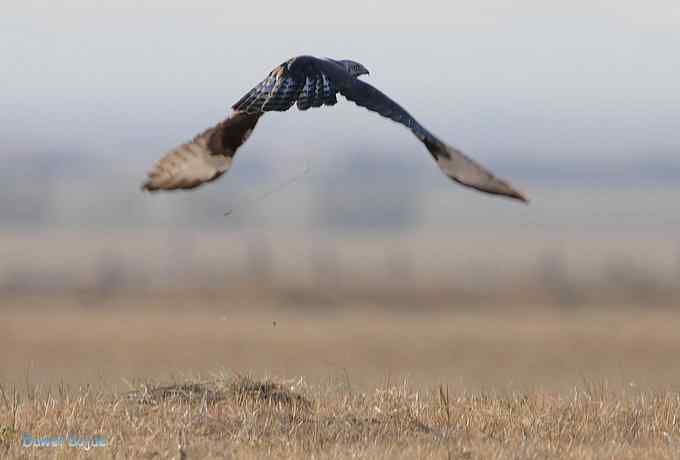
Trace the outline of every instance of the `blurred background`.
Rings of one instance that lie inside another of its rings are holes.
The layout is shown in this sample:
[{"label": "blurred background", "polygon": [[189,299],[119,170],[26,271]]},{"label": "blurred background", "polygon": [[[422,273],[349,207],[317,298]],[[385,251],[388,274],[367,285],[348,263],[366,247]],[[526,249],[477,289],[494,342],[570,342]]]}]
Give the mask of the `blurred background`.
[{"label": "blurred background", "polygon": [[[663,384],[680,374],[672,357],[680,348],[675,314],[680,292],[680,87],[680,8],[676,2],[576,1],[561,5],[536,1],[436,2],[347,1],[335,9],[310,1],[260,6],[220,1],[40,1],[9,1],[0,20],[0,319],[4,340],[0,378],[14,380],[28,367],[41,379],[166,375],[173,371],[221,366],[264,372],[324,375],[330,369],[351,369],[356,375],[413,374],[427,382],[454,376],[466,382],[497,383],[499,361],[511,366],[501,381],[533,381],[549,363],[556,371],[537,382],[562,381],[565,375],[612,375],[605,364],[626,369],[611,353],[633,356],[621,344],[649,350],[637,357],[631,374]],[[282,61],[299,54],[357,60],[372,72],[366,80],[398,101],[432,131],[520,187],[532,200],[528,207],[461,188],[443,176],[421,144],[407,130],[345,101],[331,108],[266,115],[224,179],[195,191],[149,195],[138,189],[148,169],[164,152],[225,118],[231,104]],[[487,354],[462,360],[447,352],[447,343],[464,332]],[[612,341],[598,348],[603,333],[611,334],[614,321],[623,321]],[[404,361],[395,344],[420,343]],[[444,317],[454,325],[428,340]],[[524,345],[520,362],[502,353]],[[330,358],[300,360],[311,348]],[[349,345],[361,347],[348,355],[332,353]],[[551,352],[537,359],[533,353],[544,344]],[[373,362],[359,359],[369,349],[376,353]],[[187,352],[208,335],[213,342]],[[365,344],[354,335],[367,326]],[[655,315],[645,330],[639,320]],[[595,356],[589,365],[579,360],[585,355]],[[517,336],[530,337],[518,346]]]}]

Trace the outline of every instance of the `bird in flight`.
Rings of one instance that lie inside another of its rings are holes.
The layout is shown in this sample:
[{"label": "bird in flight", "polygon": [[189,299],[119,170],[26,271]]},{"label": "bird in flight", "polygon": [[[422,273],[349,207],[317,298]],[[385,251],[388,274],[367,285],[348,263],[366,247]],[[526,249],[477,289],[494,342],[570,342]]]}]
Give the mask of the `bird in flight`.
[{"label": "bird in flight", "polygon": [[358,78],[369,73],[363,65],[349,60],[322,59],[310,56],[299,56],[288,60],[272,70],[267,77],[248,92],[232,106],[232,111],[227,119],[198,135],[191,141],[169,151],[155,164],[141,188],[148,191],[180,189],[190,189],[219,178],[228,170],[238,149],[248,139],[262,114],[271,111],[286,111],[296,103],[299,110],[307,110],[311,107],[332,106],[336,104],[338,93],[356,104],[405,126],[422,142],[442,171],[449,177],[460,184],[486,193],[504,196],[526,202],[526,197],[509,183],[501,179],[457,149],[445,143],[425,128],[401,106],[376,88]]}]

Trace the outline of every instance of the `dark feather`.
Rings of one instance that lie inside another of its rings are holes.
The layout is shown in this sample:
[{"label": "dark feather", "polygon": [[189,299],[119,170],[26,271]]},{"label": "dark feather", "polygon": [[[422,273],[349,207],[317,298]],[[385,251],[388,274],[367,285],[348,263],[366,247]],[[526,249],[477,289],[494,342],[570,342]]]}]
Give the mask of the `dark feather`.
[{"label": "dark feather", "polygon": [[[233,110],[249,113],[261,113],[271,111],[284,111],[297,103],[298,109],[303,110],[324,105],[333,105],[337,103],[338,81],[349,75],[338,64],[308,56],[301,56],[285,62],[271,71],[269,75],[232,106]],[[334,79],[332,73],[343,77]]]}]

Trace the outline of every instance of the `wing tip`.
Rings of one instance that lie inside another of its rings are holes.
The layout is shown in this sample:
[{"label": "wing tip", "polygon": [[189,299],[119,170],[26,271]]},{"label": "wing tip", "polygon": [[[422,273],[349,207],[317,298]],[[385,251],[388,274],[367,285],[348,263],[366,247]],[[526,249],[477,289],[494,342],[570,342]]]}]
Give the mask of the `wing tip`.
[{"label": "wing tip", "polygon": [[522,192],[513,187],[511,184],[504,180],[495,178],[494,190],[491,192],[520,202],[526,205],[530,204],[530,199]]},{"label": "wing tip", "polygon": [[153,183],[151,179],[146,179],[140,186],[140,191],[145,192],[143,193],[149,192],[153,193],[158,191],[162,188],[158,186]]},{"label": "wing tip", "polygon": [[227,171],[216,171],[212,176],[206,179],[182,180],[177,180],[171,176],[168,176],[161,180],[154,180],[159,178],[151,176],[140,185],[140,191],[154,193],[161,191],[188,190],[192,190],[200,186],[214,181],[220,178]]},{"label": "wing tip", "polygon": [[498,195],[503,196],[508,198],[519,202],[525,205],[530,205],[530,199],[523,193],[512,187],[511,185],[504,181],[502,181],[507,188],[496,193]]},{"label": "wing tip", "polygon": [[510,197],[513,198],[514,198],[519,201],[525,205],[529,205],[531,202],[531,201],[527,196],[520,192],[516,192],[516,194]]},{"label": "wing tip", "polygon": [[518,190],[508,182],[497,177],[490,171],[462,153],[462,152],[455,148],[447,145],[442,142],[433,142],[427,139],[424,142],[440,168],[449,178],[464,186],[469,187],[484,193],[501,196],[521,202],[528,205],[530,202],[529,198],[522,192]]},{"label": "wing tip", "polygon": [[483,182],[464,181],[459,178],[446,173],[449,178],[462,185],[476,190],[480,192],[505,198],[527,205],[530,205],[530,200],[526,195],[515,188],[505,181],[497,178],[496,177],[488,178]]}]

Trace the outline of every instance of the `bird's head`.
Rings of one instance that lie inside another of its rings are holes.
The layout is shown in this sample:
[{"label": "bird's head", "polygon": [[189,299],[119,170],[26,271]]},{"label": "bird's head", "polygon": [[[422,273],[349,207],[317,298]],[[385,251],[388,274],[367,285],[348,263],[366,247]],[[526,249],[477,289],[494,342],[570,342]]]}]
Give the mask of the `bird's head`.
[{"label": "bird's head", "polygon": [[342,60],[337,62],[341,63],[344,66],[345,70],[353,76],[358,77],[362,75],[368,75],[369,71],[361,64],[357,62],[349,60]]}]

